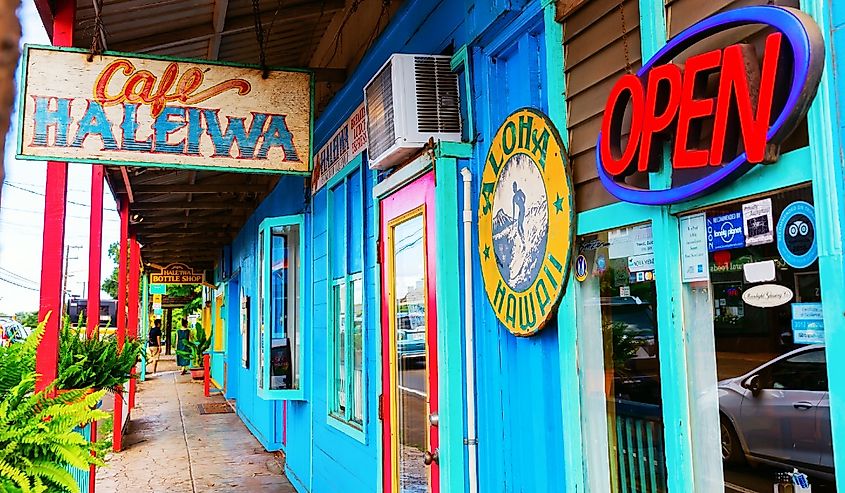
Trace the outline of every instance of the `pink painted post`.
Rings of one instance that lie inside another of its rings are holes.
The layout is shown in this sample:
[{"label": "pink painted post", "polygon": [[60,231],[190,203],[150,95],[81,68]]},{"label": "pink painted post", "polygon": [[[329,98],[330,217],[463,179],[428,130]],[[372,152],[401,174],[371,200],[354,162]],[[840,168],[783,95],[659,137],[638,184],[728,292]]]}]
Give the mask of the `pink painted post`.
[{"label": "pink painted post", "polygon": [[[59,162],[48,162],[47,168],[42,251],[42,269],[40,291],[39,320],[43,320],[49,313],[51,315],[36,355],[37,390],[43,390],[55,380],[57,374],[59,339],[59,331],[62,315],[63,264],[67,186],[67,163]],[[55,4],[52,31],[52,41],[55,46],[72,46],[74,32],[76,0],[57,0]]]},{"label": "pink painted post", "polygon": [[[120,219],[120,244],[118,266],[118,293],[117,316],[117,338],[118,348],[122,349],[125,341],[127,320],[126,321],[127,281],[128,227],[128,201],[122,200],[119,207]],[[122,449],[123,394],[123,386],[118,386],[114,401],[113,450],[117,452]]]},{"label": "pink painted post", "polygon": [[89,264],[86,325],[87,337],[91,338],[99,324],[100,306],[101,276],[103,210],[104,170],[103,165],[93,165],[92,169],[91,182],[91,200],[89,234]]}]

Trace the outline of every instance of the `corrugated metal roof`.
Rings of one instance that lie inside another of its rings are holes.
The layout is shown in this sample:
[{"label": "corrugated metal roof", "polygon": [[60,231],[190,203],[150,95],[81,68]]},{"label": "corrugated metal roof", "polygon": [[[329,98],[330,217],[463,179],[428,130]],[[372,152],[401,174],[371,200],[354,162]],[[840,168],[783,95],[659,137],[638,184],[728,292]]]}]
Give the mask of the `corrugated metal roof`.
[{"label": "corrugated metal roof", "polygon": [[[277,183],[278,175],[239,174],[227,172],[163,169],[132,167],[126,168],[127,184],[120,166],[107,167],[107,178],[114,195],[121,200],[130,199],[130,230],[141,240],[144,261],[162,265],[174,262],[185,262],[197,269],[210,269],[219,257],[222,247],[231,242],[251,214]],[[107,50],[162,55],[181,58],[213,59],[248,64],[259,64],[259,54],[252,0],[103,0],[101,15]],[[352,43],[336,33],[354,13],[385,11],[380,0],[258,0],[262,24],[268,35],[266,43],[266,59],[268,66],[307,67],[318,47],[337,55],[337,48],[332,50],[332,43]],[[89,49],[95,32],[95,0],[77,0],[75,46]],[[340,82],[360,58],[346,55],[349,66],[338,69],[322,69],[328,64],[338,68],[338,60],[330,56],[317,67],[317,82],[323,77],[332,92],[341,86]],[[362,38],[372,38],[386,26],[381,17],[372,19],[377,31],[367,28]],[[392,0],[390,12],[395,12],[400,0]],[[350,26],[353,38],[358,37],[355,26]],[[39,10],[47,9],[45,2],[38,2]]]}]

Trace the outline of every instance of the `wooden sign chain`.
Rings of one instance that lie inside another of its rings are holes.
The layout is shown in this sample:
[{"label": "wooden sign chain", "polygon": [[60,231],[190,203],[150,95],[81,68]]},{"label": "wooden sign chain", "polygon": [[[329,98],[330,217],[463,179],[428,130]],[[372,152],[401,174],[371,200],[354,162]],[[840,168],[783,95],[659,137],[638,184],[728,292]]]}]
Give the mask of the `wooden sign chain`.
[{"label": "wooden sign chain", "polygon": [[102,15],[104,0],[94,0],[94,9],[95,13],[94,26],[91,44],[90,52],[88,56],[88,62],[92,62],[95,55],[101,54],[105,48],[105,31],[102,19]]},{"label": "wooden sign chain", "polygon": [[630,58],[627,36],[626,22],[625,18],[624,5],[625,0],[620,0],[619,9],[621,20],[622,36],[623,46],[626,68],[627,73],[632,73],[632,68]]},{"label": "wooden sign chain", "polygon": [[266,61],[266,46],[273,28],[274,24],[282,5],[282,0],[278,0],[275,11],[271,20],[269,27],[265,33],[261,19],[260,0],[252,0],[253,11],[256,35],[259,48],[259,60],[260,66],[263,72],[262,77],[266,80],[269,76],[269,70]]}]

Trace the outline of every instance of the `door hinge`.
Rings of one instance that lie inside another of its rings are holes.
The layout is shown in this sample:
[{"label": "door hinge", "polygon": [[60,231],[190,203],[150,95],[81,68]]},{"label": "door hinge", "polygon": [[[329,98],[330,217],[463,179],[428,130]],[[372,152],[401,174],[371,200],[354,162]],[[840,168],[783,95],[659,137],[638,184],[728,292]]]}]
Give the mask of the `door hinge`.
[{"label": "door hinge", "polygon": [[382,247],[382,240],[379,238],[376,243],[377,254],[376,257],[376,263],[379,265],[383,264],[382,263],[383,254]]},{"label": "door hinge", "polygon": [[383,400],[384,394],[380,394],[378,398],[378,408],[377,412],[378,418],[379,420],[383,420]]}]

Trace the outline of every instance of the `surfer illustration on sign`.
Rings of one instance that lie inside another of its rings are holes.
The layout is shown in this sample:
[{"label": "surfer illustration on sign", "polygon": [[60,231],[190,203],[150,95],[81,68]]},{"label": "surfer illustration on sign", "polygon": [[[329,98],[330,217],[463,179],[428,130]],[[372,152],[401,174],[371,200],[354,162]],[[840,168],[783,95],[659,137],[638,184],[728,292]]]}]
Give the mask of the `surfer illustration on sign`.
[{"label": "surfer illustration on sign", "polygon": [[[525,219],[525,194],[519,189],[516,180],[513,183],[513,217],[517,217],[517,224],[520,237],[524,237],[524,228],[523,224]],[[519,210],[518,215],[517,214],[517,209]]]},{"label": "surfer illustration on sign", "polygon": [[[494,195],[493,208],[496,212],[493,221],[493,245],[498,266],[503,278],[513,290],[522,291],[528,288],[534,281],[539,273],[546,248],[548,229],[548,202],[539,168],[527,155],[519,153],[513,156],[506,162],[500,175]],[[506,210],[511,210],[511,215],[507,214]]]}]

